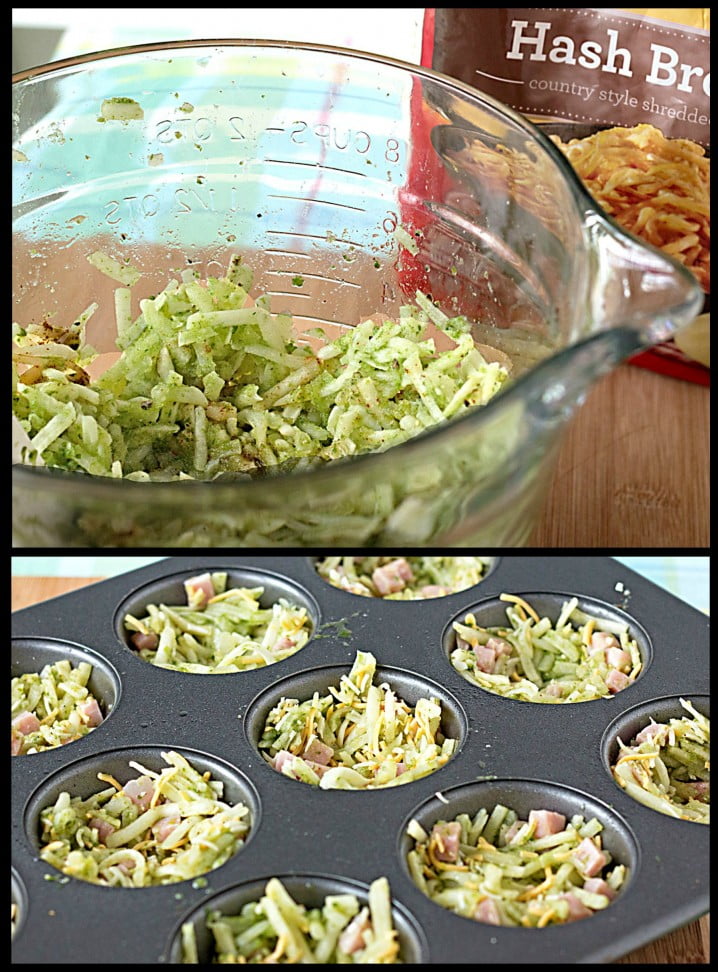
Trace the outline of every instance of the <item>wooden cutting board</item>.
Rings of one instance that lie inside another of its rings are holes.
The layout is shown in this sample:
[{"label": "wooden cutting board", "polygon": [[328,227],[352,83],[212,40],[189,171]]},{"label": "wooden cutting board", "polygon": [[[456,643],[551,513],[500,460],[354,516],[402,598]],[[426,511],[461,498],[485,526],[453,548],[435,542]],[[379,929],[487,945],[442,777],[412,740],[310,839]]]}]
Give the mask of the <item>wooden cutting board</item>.
[{"label": "wooden cutting board", "polygon": [[537,547],[596,547],[612,552],[625,547],[680,548],[709,547],[709,416],[710,388],[625,364],[597,383],[571,422],[564,439],[545,508],[529,543]]},{"label": "wooden cutting board", "polygon": [[[708,964],[710,955],[709,922],[709,914],[699,920],[691,923],[642,948],[635,950],[618,961],[622,964],[686,964]],[[16,577],[12,578],[11,610],[17,610],[43,600],[80,588],[102,578]]]}]

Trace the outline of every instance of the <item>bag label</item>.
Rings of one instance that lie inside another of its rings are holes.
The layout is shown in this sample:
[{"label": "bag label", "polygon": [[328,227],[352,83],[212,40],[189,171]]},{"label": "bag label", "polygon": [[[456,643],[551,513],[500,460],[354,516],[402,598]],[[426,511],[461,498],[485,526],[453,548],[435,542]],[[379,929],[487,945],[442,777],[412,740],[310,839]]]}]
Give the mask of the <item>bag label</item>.
[{"label": "bag label", "polygon": [[642,121],[652,124],[669,137],[684,137],[709,147],[710,106],[709,32],[649,18],[592,8],[435,8],[432,67],[474,86],[538,121],[565,121],[592,124],[597,127],[632,126]]}]

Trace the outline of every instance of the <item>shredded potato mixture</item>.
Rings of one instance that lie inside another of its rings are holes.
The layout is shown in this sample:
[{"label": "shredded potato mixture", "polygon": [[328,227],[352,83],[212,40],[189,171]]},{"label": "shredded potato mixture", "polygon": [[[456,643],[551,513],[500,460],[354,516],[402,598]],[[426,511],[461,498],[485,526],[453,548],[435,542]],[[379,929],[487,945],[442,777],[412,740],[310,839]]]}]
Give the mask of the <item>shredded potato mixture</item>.
[{"label": "shredded potato mixture", "polygon": [[[85,326],[98,307],[93,302],[69,325],[45,321],[15,327],[13,398],[19,461],[100,476],[141,480],[215,479],[224,475],[245,477],[268,471],[286,471],[391,447],[491,400],[509,376],[507,366],[485,360],[472,338],[470,321],[463,317],[450,318],[418,291],[415,305],[401,307],[398,320],[368,319],[330,342],[319,328],[306,334],[322,343],[316,352],[294,329],[291,315],[270,312],[268,295],[251,298],[252,271],[233,257],[225,277],[199,281],[191,270],[174,279],[155,297],[139,300],[140,315],[133,317],[131,288],[141,274],[99,251],[88,258],[94,267],[123,285],[114,292],[119,359],[94,381],[86,370],[97,354],[85,341]],[[450,338],[453,346],[443,352],[427,334],[430,324]]]},{"label": "shredded potato mixture", "polygon": [[373,557],[330,556],[319,559],[316,564],[317,572],[331,585],[358,595],[393,600],[419,600],[445,596],[468,588],[480,582],[489,566],[490,557],[395,557],[389,556]]},{"label": "shredded potato mixture", "polygon": [[679,701],[688,715],[681,718],[673,718],[664,723],[652,721],[627,744],[619,739],[619,756],[612,769],[615,780],[633,799],[657,811],[676,818],[706,824],[710,823],[710,719],[700,713],[685,699]]},{"label": "shredded potato mixture", "polygon": [[[213,937],[214,952],[209,961],[220,964],[357,964],[392,964],[399,961],[399,944],[392,920],[390,891],[387,879],[382,877],[371,882],[367,905],[362,906],[354,894],[327,895],[321,907],[307,908],[293,899],[279,879],[273,878],[267,882],[264,893],[259,899],[243,906],[238,914],[223,914],[218,909],[208,912],[206,924]],[[182,926],[182,964],[200,964],[194,925],[189,922]]]},{"label": "shredded potato mixture", "polygon": [[595,200],[625,229],[678,260],[692,271],[705,291],[710,293],[710,163],[702,146],[687,139],[666,138],[660,130],[648,124],[640,124],[632,128],[616,127],[564,143],[557,136],[553,137]]},{"label": "shredded potato mixture", "polygon": [[44,666],[40,672],[29,672],[13,678],[11,685],[11,755],[23,755],[41,752],[78,740],[92,731],[104,721],[104,714],[97,700],[87,687],[93,667],[85,661],[73,666],[67,658],[56,663]]},{"label": "shredded potato mixture", "polygon": [[532,810],[521,820],[516,811],[498,803],[491,811],[481,808],[473,818],[464,812],[451,821],[437,820],[429,833],[413,818],[406,829],[413,842],[407,861],[411,875],[421,891],[437,904],[463,917],[491,925],[541,928],[589,917],[610,905],[626,881],[628,868],[615,862],[602,841],[603,826],[596,817],[589,820],[578,814],[567,820],[564,814],[544,809]]},{"label": "shredded potato mixture", "polygon": [[305,646],[311,636],[312,624],[305,608],[279,597],[271,606],[263,607],[260,602],[264,588],[227,587],[227,574],[223,572],[208,572],[184,581],[187,603],[182,605],[148,604],[141,619],[127,613],[123,623],[133,648],[143,660],[159,667],[195,674],[220,674],[247,671],[282,661]]},{"label": "shredded potato mixture", "polygon": [[574,597],[565,602],[555,622],[547,616],[540,617],[534,608],[520,596],[504,593],[499,598],[507,603],[507,625],[481,627],[472,613],[452,625],[457,639],[450,657],[453,665],[466,680],[490,692],[518,700],[539,703],[577,703],[614,695],[633,683],[642,670],[642,659],[637,643],[630,633],[627,624],[587,614],[578,608],[578,599]]},{"label": "shredded potato mixture", "polygon": [[358,651],[350,672],[342,677],[338,687],[330,686],[326,696],[321,697],[318,692],[305,702],[283,697],[268,714],[259,746],[267,762],[277,771],[290,778],[326,789],[370,789],[404,784],[431,774],[448,762],[454,754],[458,740],[444,737],[441,726],[442,706],[435,698],[420,698],[413,707],[397,696],[387,683],[373,684],[377,661],[371,653]]},{"label": "shredded potato mixture", "polygon": [[180,754],[170,751],[162,754],[167,766],[159,773],[132,761],[128,764],[142,774],[123,785],[110,775],[100,772],[97,778],[111,785],[85,798],[61,792],[54,804],[41,811],[41,859],[70,877],[105,886],[131,888],[164,885],[195,878],[217,868],[242,848],[250,830],[250,811],[243,803],[230,805],[222,800],[223,784],[210,778],[210,773],[201,774]]}]

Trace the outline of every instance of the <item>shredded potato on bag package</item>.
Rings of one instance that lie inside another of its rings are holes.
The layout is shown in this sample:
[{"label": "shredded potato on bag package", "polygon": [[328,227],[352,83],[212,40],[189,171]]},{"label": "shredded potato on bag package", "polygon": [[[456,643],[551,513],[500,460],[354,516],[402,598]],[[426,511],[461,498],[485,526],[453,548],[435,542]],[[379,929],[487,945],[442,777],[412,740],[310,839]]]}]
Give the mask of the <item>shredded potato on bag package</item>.
[{"label": "shredded potato on bag package", "polygon": [[[224,914],[217,910],[209,910],[205,924],[212,934],[214,951],[210,961],[219,964],[392,964],[400,961],[397,933],[393,926],[388,879],[381,877],[371,883],[367,905],[362,906],[354,893],[327,895],[321,907],[308,908],[294,900],[280,880],[274,877],[267,882],[264,893],[258,900],[245,904],[237,914]],[[182,926],[182,946],[183,964],[200,964],[194,925],[189,922]]]},{"label": "shredded potato on bag package", "polygon": [[617,127],[597,132],[585,138],[562,142],[557,136],[553,137],[595,200],[625,229],[678,260],[692,271],[705,291],[710,293],[710,163],[702,146],[685,138],[666,138],[658,128],[648,124],[640,124],[630,128]]},{"label": "shredded potato on bag package", "polygon": [[[506,364],[487,361],[476,346],[466,317],[449,318],[422,293],[417,293],[415,305],[401,307],[398,319],[370,318],[330,342],[320,329],[297,335],[290,315],[270,312],[268,296],[251,299],[252,271],[234,256],[225,277],[201,281],[188,269],[154,297],[140,300],[140,316],[132,318],[131,289],[140,273],[102,253],[93,253],[88,259],[94,267],[124,285],[115,291],[118,360],[95,380],[86,370],[97,354],[85,341],[85,327],[98,305],[90,304],[69,327],[47,321],[14,327],[13,409],[20,462],[95,475],[140,480],[213,479],[225,474],[246,476],[278,468],[296,469],[365,452],[382,451],[489,401],[509,376]],[[440,351],[426,334],[430,324],[451,339],[453,346]],[[309,337],[321,343],[316,351],[310,346]]]}]

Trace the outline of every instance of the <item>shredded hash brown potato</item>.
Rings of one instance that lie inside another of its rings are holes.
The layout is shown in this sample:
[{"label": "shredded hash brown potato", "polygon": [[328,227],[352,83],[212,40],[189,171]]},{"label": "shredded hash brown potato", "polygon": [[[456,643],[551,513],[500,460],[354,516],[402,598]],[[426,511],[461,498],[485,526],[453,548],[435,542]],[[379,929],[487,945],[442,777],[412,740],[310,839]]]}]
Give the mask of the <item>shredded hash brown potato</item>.
[{"label": "shredded hash brown potato", "polygon": [[626,866],[615,861],[603,842],[603,824],[595,817],[588,820],[576,813],[569,820],[564,814],[545,809],[531,810],[523,820],[515,810],[497,803],[492,809],[480,808],[474,817],[464,812],[452,820],[438,820],[428,834],[415,818],[408,823],[407,833],[414,843],[407,857],[409,871],[417,887],[435,903],[463,917],[489,925],[542,928],[589,917],[610,906],[629,876]]},{"label": "shredded hash brown potato", "polygon": [[128,764],[142,774],[123,784],[107,773],[98,773],[98,779],[110,786],[85,798],[62,791],[54,803],[42,810],[40,817],[40,859],[73,878],[110,887],[134,888],[168,884],[196,878],[222,865],[243,847],[251,827],[250,809],[240,802],[230,806],[223,798],[223,783],[196,769],[178,752],[162,752],[166,767],[159,773],[132,761]]},{"label": "shredded hash brown potato", "polygon": [[[211,958],[212,964],[392,964],[400,961],[397,934],[392,922],[390,890],[387,878],[381,877],[372,882],[366,905],[362,906],[356,896],[350,893],[327,895],[321,907],[309,908],[294,900],[278,878],[269,879],[262,897],[244,905],[237,914],[224,914],[217,910],[208,911],[206,924],[213,937],[214,954]],[[189,922],[182,926],[182,944],[183,964],[200,964],[194,925]]]},{"label": "shredded hash brown potato", "polygon": [[[98,307],[91,303],[67,328],[44,321],[15,327],[13,400],[21,462],[102,476],[140,480],[216,479],[298,469],[362,453],[385,450],[487,402],[498,393],[510,373],[501,363],[486,361],[473,340],[470,321],[463,317],[450,318],[418,291],[415,304],[401,307],[398,320],[369,318],[332,341],[318,328],[299,339],[290,314],[270,312],[268,295],[251,298],[252,272],[237,255],[231,259],[226,276],[200,281],[191,269],[172,279],[156,297],[139,300],[140,315],[133,320],[130,292],[139,272],[98,251],[88,258],[94,268],[122,284],[115,293],[118,359],[94,381],[87,370],[98,354],[85,340],[85,326]],[[441,352],[427,332],[432,324],[453,346]],[[316,352],[307,342],[309,336],[323,343]]]},{"label": "shredded hash brown potato", "polygon": [[466,589],[478,583],[483,577],[490,563],[490,557],[371,557],[329,556],[317,560],[316,567],[318,573],[333,586],[361,596],[381,598],[388,600],[418,600],[443,596]]},{"label": "shredded hash brown potato", "polygon": [[654,810],[676,818],[706,824],[710,823],[710,719],[697,711],[689,701],[680,698],[680,702],[687,715],[681,718],[672,718],[664,723],[657,723],[652,719],[627,745],[619,738],[619,756],[612,769],[615,780],[631,797]]},{"label": "shredded hash brown potato", "polygon": [[575,703],[613,696],[635,682],[643,667],[639,647],[625,623],[587,614],[578,607],[578,598],[573,597],[564,603],[555,622],[547,616],[540,617],[527,601],[515,594],[501,593],[500,600],[508,602],[506,625],[481,627],[472,613],[453,623],[456,640],[450,658],[452,665],[468,681],[490,692],[518,700],[539,703]]},{"label": "shredded hash brown potato", "polygon": [[54,664],[47,664],[38,672],[28,672],[13,678],[11,685],[11,756],[39,753],[78,740],[94,730],[105,718],[98,701],[87,687],[93,668],[87,661],[74,666],[66,658]]},{"label": "shredded hash brown potato", "polygon": [[631,128],[616,127],[564,143],[556,136],[551,137],[562,150],[594,199],[625,229],[684,264],[695,275],[705,292],[710,293],[710,162],[703,147],[688,139],[666,138],[660,130],[648,124],[640,124]]},{"label": "shredded hash brown potato", "polygon": [[303,702],[283,696],[268,714],[258,748],[271,767],[287,777],[325,789],[370,789],[400,785],[425,777],[445,765],[455,754],[459,741],[445,736],[441,724],[444,713],[438,698],[421,697],[411,706],[398,696],[386,681],[375,685],[376,659],[370,652],[358,651],[349,675],[342,675],[339,686],[329,686],[325,697],[316,692]]}]

